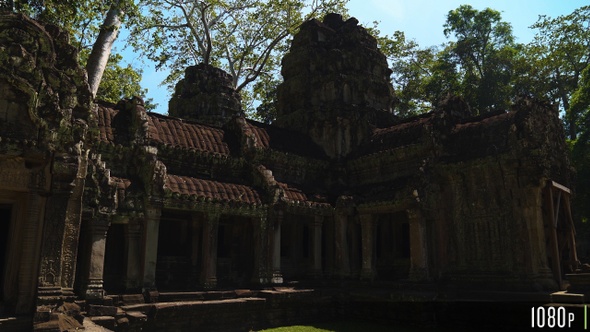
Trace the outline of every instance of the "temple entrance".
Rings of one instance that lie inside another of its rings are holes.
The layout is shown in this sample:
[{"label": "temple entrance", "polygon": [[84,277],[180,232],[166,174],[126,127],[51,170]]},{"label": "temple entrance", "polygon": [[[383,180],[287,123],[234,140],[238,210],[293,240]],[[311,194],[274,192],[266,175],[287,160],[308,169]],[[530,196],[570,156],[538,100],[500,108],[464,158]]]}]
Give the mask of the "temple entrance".
[{"label": "temple entrance", "polygon": [[108,293],[122,293],[125,289],[124,281],[125,281],[126,258],[124,229],[125,225],[113,223],[109,228],[106,241],[103,276],[104,288]]},{"label": "temple entrance", "polygon": [[217,273],[218,285],[222,286],[244,287],[250,284],[253,276],[254,268],[254,252],[253,231],[252,218],[233,216],[221,216],[218,231],[218,260]]},{"label": "temple entrance", "polygon": [[309,220],[306,220],[304,216],[287,215],[281,227],[281,271],[285,280],[299,280],[305,277],[308,271],[310,254],[310,233],[308,224]]},{"label": "temple entrance", "polygon": [[12,209],[11,205],[3,204],[0,207],[0,313],[2,309],[1,303],[5,302],[4,301],[5,277],[7,270],[7,261],[9,245],[8,243],[9,237],[10,227],[12,215]]},{"label": "temple entrance", "polygon": [[376,261],[375,266],[378,278],[382,280],[396,280],[408,278],[410,263],[410,242],[409,221],[406,212],[399,212],[392,214],[386,214],[377,216],[375,254]]},{"label": "temple entrance", "polygon": [[199,223],[193,222],[191,214],[187,213],[168,211],[164,211],[161,217],[158,242],[158,254],[156,270],[156,284],[160,290],[169,290],[180,291],[193,290],[198,287],[199,273],[199,261],[194,257],[196,253],[200,253],[200,247],[201,228]]}]

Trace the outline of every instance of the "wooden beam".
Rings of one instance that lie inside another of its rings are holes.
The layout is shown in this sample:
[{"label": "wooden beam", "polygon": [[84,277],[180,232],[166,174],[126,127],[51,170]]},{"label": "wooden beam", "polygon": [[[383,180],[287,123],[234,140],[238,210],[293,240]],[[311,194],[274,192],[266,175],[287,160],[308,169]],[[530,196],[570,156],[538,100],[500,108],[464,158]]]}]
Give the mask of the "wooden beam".
[{"label": "wooden beam", "polygon": [[560,289],[561,289],[562,278],[561,277],[561,268],[556,228],[554,225],[556,225],[554,215],[553,186],[551,185],[546,188],[547,195],[546,200],[547,206],[549,210],[549,235],[551,244],[552,268],[555,280],[556,280]]},{"label": "wooden beam", "polygon": [[554,181],[551,181],[551,186],[560,190],[567,193],[567,194],[571,194],[571,190],[569,188]]}]

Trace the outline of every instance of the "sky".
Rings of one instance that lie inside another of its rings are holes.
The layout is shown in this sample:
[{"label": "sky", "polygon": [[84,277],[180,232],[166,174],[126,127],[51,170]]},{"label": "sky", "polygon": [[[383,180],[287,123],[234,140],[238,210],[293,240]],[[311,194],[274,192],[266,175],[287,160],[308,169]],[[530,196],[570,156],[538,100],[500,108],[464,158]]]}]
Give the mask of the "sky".
[{"label": "sky", "polygon": [[[443,33],[443,26],[448,12],[464,4],[468,4],[478,10],[482,10],[488,7],[501,12],[503,21],[510,23],[513,29],[513,33],[518,43],[527,43],[531,41],[536,31],[528,28],[537,21],[540,15],[555,17],[568,14],[580,7],[590,4],[589,0],[497,0],[493,1],[425,0],[350,0],[348,4],[349,15],[357,18],[362,25],[371,26],[373,21],[379,21],[378,29],[385,35],[392,35],[395,30],[403,31],[407,39],[413,39],[422,47],[439,45],[447,41]],[[144,62],[128,48],[124,51],[124,38],[119,38],[116,50],[122,51],[127,61],[134,66],[143,69],[142,87],[148,89],[147,97],[152,98],[154,103],[158,104],[155,112],[166,114],[168,110],[168,101],[170,97],[170,93],[165,86],[159,85],[168,74],[164,71],[155,72],[153,63]]]}]

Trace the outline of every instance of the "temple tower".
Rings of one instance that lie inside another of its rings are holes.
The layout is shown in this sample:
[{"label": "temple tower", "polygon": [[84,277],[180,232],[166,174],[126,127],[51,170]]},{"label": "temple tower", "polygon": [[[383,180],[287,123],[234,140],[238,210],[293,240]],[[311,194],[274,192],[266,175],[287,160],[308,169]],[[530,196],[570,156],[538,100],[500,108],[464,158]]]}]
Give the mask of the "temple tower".
[{"label": "temple tower", "polygon": [[371,128],[390,125],[393,119],[392,110],[394,98],[393,88],[390,82],[390,71],[385,56],[379,51],[376,40],[353,18],[344,21],[341,15],[328,13],[322,22],[313,19],[302,24],[300,31],[294,38],[289,52],[282,61],[282,73],[284,81],[278,88],[278,115],[275,123],[279,126],[296,130],[308,135],[325,150],[326,154],[333,158],[345,157],[356,146],[368,137]]}]

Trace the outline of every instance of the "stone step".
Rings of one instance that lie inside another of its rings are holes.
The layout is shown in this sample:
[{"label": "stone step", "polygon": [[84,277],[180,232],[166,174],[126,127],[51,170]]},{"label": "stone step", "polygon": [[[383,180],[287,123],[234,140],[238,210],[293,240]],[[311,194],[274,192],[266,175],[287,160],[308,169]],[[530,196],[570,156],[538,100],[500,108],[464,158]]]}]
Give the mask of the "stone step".
[{"label": "stone step", "polygon": [[194,301],[207,301],[211,300],[234,299],[240,297],[244,297],[247,293],[249,297],[254,292],[245,290],[232,290],[230,291],[212,291],[190,292],[160,292],[158,300],[160,302],[171,302]]},{"label": "stone step", "polygon": [[565,303],[578,304],[582,304],[586,302],[585,296],[584,294],[570,293],[566,292],[568,291],[558,291],[560,292],[555,292],[551,294],[551,301],[554,303]]}]

